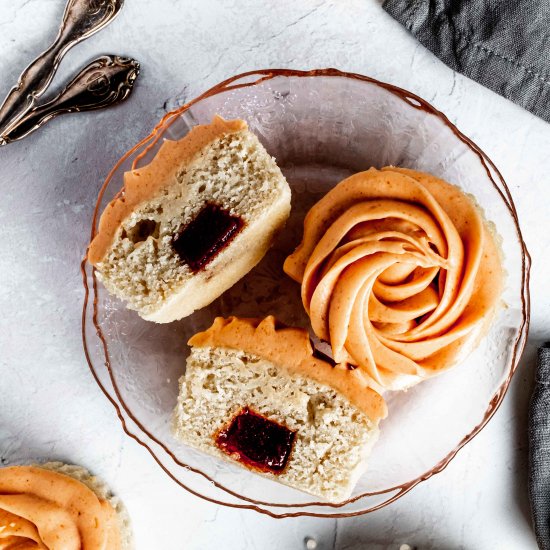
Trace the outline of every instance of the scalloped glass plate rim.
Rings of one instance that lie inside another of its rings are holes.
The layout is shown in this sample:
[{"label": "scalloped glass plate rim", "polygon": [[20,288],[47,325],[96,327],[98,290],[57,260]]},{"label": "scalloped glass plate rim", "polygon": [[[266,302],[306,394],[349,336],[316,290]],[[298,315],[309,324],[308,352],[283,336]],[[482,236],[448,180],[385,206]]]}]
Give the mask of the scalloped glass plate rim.
[{"label": "scalloped glass plate rim", "polygon": [[[90,240],[95,236],[100,205],[105,191],[120,165],[141,148],[141,152],[134,159],[133,166],[153,147],[167,127],[179,116],[196,103],[213,95],[235,89],[252,86],[279,76],[307,77],[330,76],[361,80],[378,86],[394,94],[414,108],[424,110],[428,114],[438,117],[462,141],[477,155],[489,178],[513,217],[522,254],[522,323],[518,331],[509,373],[491,399],[482,419],[459,443],[453,450],[431,469],[411,481],[382,491],[360,494],[342,503],[313,502],[294,504],[271,503],[254,500],[238,494],[217,483],[206,475],[180,462],[158,441],[136,421],[136,433],[129,428],[127,419],[133,417],[119,394],[111,369],[107,367],[108,357],[104,348],[107,369],[112,389],[108,389],[100,380],[88,349],[86,334],[86,317],[88,306],[92,308],[92,321],[97,331],[96,288],[95,269],[92,273],[94,299],[90,301],[86,256],[82,262],[82,273],[85,292],[82,317],[82,337],[86,360],[96,382],[114,407],[125,432],[142,446],[146,448],[165,473],[183,488],[199,497],[220,505],[254,510],[276,518],[303,516],[324,517],[349,517],[368,513],[394,502],[421,482],[442,471],[465,445],[483,429],[501,404],[521,358],[528,330],[530,314],[529,279],[531,260],[521,233],[516,211],[509,189],[502,175],[486,154],[473,142],[458,130],[443,113],[415,94],[393,85],[360,74],[344,72],[330,68],[305,71],[282,69],[267,69],[251,71],[234,76],[225,80],[179,108],[167,113],[148,135],[120,158],[108,175],[99,192],[93,216]],[[151,444],[158,444],[162,452],[177,465],[207,478],[218,488],[249,504],[235,504],[221,501],[196,492],[174,476],[151,448]],[[383,502],[366,509],[352,512],[316,513],[305,510],[279,513],[266,508],[303,508],[317,506],[335,509],[365,497],[395,493]]]}]

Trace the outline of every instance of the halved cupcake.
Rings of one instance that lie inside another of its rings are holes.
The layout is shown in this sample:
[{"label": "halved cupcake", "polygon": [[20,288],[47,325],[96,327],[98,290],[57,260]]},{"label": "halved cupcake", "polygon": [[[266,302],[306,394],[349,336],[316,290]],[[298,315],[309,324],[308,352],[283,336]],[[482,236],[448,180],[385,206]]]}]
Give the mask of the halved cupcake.
[{"label": "halved cupcake", "polygon": [[365,471],[369,453],[378,436],[378,423],[387,413],[385,402],[360,371],[333,364],[313,351],[307,330],[277,326],[275,319],[271,316],[264,319],[217,318],[209,329],[190,338],[191,353],[187,361],[187,371],[180,381],[180,393],[174,417],[175,437],[194,447],[213,455],[230,460],[250,470],[295,488],[333,502],[340,502],[349,497],[358,479]]},{"label": "halved cupcake", "polygon": [[124,300],[129,308],[137,311],[144,319],[162,323],[182,318],[209,304],[253,268],[266,253],[278,231],[282,228],[290,212],[290,187],[274,161],[242,119],[226,121],[216,116],[211,124],[196,126],[180,141],[165,141],[151,163],[146,166],[125,173],[123,189],[106,208],[101,217],[98,232],[89,247],[88,258],[107,290]]}]

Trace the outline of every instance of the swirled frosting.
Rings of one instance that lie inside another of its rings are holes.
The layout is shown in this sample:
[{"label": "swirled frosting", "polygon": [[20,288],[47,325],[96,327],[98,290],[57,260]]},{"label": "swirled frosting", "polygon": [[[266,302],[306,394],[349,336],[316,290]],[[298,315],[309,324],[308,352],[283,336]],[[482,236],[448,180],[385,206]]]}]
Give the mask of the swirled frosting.
[{"label": "swirled frosting", "polygon": [[68,476],[38,467],[30,466],[15,466],[0,469],[0,550],[30,550],[37,549],[60,550],[121,550],[121,540],[116,512],[108,502],[98,498],[94,492],[81,482]]},{"label": "swirled frosting", "polygon": [[352,176],[341,182],[311,208],[305,219],[302,243],[285,261],[284,271],[301,284],[302,300],[317,337],[330,342],[335,361],[357,365],[384,388],[402,389],[452,366],[476,344],[502,293],[503,275],[498,248],[476,205],[459,188],[428,174],[386,166],[381,170],[372,169]]}]

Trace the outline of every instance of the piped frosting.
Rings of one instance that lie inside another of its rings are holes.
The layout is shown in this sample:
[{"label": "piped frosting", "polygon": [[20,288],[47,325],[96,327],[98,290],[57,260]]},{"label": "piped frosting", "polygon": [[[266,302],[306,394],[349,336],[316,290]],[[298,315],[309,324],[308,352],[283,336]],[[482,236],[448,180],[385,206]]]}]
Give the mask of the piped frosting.
[{"label": "piped frosting", "polygon": [[265,359],[283,369],[290,375],[300,375],[308,377],[341,393],[354,405],[375,422],[387,416],[387,407],[381,395],[371,387],[368,378],[358,369],[351,370],[344,365],[334,365],[315,356],[308,332],[304,329],[278,326],[274,316],[269,316],[264,319],[242,319],[235,317],[223,318],[218,316],[210,328],[191,337],[188,345],[196,347],[220,347],[241,350]]},{"label": "piped frosting", "polygon": [[118,550],[122,547],[117,515],[110,503],[99,498],[94,492],[81,482],[61,473],[34,466],[14,466],[0,469],[0,549],[16,548],[62,550]]},{"label": "piped frosting", "polygon": [[302,300],[316,336],[331,343],[334,360],[357,365],[381,386],[391,389],[406,387],[452,366],[479,336],[500,297],[504,284],[499,252],[493,237],[474,202],[457,187],[428,174],[386,166],[381,170],[372,169],[352,176],[341,182],[312,207],[305,218],[302,242],[283,264],[285,272],[301,284]]}]

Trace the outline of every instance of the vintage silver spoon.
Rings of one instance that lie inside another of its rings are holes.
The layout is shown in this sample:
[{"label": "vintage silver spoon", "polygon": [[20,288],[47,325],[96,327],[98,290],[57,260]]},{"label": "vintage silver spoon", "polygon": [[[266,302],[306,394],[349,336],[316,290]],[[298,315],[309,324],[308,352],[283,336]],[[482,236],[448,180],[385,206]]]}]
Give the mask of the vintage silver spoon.
[{"label": "vintage silver spoon", "polygon": [[65,113],[94,110],[118,103],[127,98],[131,92],[135,81],[139,73],[139,63],[133,59],[112,55],[106,55],[97,59],[81,70],[69,84],[54,98],[48,102],[31,109],[4,133],[0,133],[0,146],[21,139],[37,129],[45,123],[60,114]]},{"label": "vintage silver spoon", "polygon": [[66,6],[61,27],[53,44],[27,67],[20,77],[18,83],[10,92],[0,108],[0,133],[9,131],[10,127],[35,104],[36,99],[42,95],[51,81],[64,54],[74,45],[97,32],[107,25],[119,12],[123,4],[123,0],[69,0]]}]

